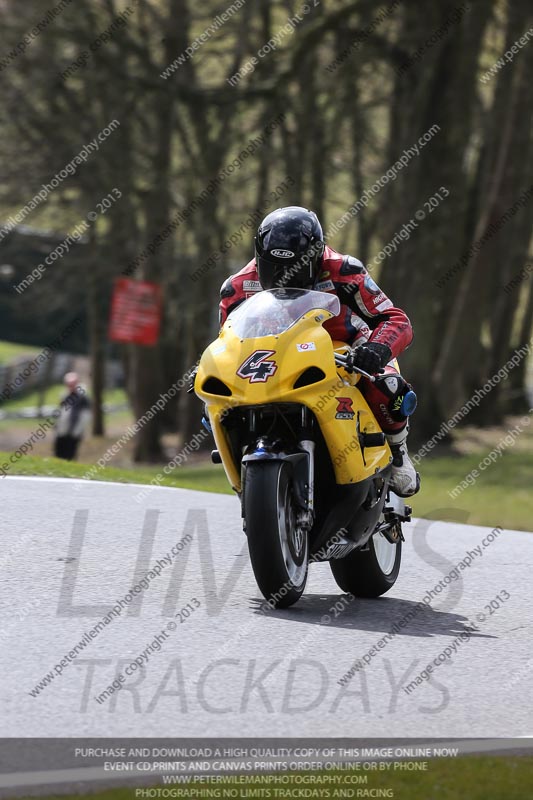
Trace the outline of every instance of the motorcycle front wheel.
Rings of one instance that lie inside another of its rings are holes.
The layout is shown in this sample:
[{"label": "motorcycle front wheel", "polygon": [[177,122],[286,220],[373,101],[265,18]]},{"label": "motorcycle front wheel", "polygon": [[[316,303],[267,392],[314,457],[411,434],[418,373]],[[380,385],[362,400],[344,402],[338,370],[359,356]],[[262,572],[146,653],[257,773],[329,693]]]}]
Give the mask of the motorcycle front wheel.
[{"label": "motorcycle front wheel", "polygon": [[306,584],[308,569],[308,533],[297,524],[297,510],[294,496],[291,465],[282,461],[259,461],[250,463],[246,466],[243,507],[250,557],[253,570],[260,591],[273,608],[285,608],[294,604],[302,595]]}]

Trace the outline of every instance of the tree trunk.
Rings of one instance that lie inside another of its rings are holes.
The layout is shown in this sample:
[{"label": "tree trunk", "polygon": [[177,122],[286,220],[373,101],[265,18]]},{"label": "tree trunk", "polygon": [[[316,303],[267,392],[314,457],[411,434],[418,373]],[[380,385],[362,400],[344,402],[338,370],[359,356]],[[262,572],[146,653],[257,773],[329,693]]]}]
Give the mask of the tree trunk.
[{"label": "tree trunk", "polygon": [[[396,303],[407,310],[415,329],[415,344],[401,359],[402,370],[413,383],[422,401],[413,420],[412,433],[415,439],[425,439],[433,434],[446,417],[447,409],[458,401],[458,396],[450,398],[448,386],[450,375],[440,376],[438,382],[432,377],[433,365],[442,345],[443,333],[435,323],[449,306],[449,297],[434,285],[441,273],[461,254],[468,214],[468,174],[465,169],[465,154],[470,146],[471,124],[477,88],[477,67],[482,38],[492,6],[491,0],[484,0],[469,11],[442,42],[426,53],[422,63],[414,65],[398,78],[394,98],[397,106],[391,110],[391,157],[397,159],[403,151],[417,144],[419,138],[432,128],[436,133],[398,174],[394,182],[381,191],[382,239],[387,242],[409,222],[411,230],[409,237],[400,242],[394,255],[383,262],[380,282]],[[451,2],[427,7],[423,16],[418,5],[405,5],[402,34],[410,49],[425,41],[453,11],[455,5]],[[423,203],[438,192],[446,196],[430,215]]]},{"label": "tree trunk", "polygon": [[[105,377],[104,324],[101,312],[101,273],[96,263],[89,271],[88,277],[87,310],[89,333],[89,347],[91,367],[91,392],[92,432],[93,436],[105,436],[103,404],[103,394],[105,383]],[[90,243],[91,249],[96,253],[94,238]],[[99,259],[97,255],[94,260],[98,263]]]}]

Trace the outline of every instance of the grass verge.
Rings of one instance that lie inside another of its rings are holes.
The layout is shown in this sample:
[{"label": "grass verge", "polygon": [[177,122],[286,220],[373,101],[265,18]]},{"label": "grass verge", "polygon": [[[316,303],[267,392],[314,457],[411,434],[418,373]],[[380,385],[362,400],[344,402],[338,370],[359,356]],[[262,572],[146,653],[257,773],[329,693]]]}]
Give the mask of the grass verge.
[{"label": "grass verge", "polygon": [[[1,409],[6,412],[19,411],[25,408],[32,407],[37,407],[42,400],[43,405],[50,405],[57,406],[66,392],[65,386],[60,383],[47,386],[42,393],[36,389],[30,392],[22,394],[14,399],[8,400],[1,404]],[[127,402],[127,397],[126,392],[122,389],[106,389],[104,392],[104,403],[115,404],[122,404]]]},{"label": "grass verge", "polygon": [[[514,449],[506,452],[488,468],[479,470],[479,465],[490,451],[457,457],[434,457],[424,459],[419,466],[422,479],[421,491],[412,501],[415,516],[463,522],[467,524],[494,526],[500,525],[504,529],[533,531],[533,494],[530,489],[533,484],[533,462],[530,451]],[[474,484],[469,486],[454,499],[448,494],[475,468],[481,473]]]},{"label": "grass verge", "polygon": [[194,489],[204,491],[233,494],[222,467],[207,463],[192,467],[180,467],[168,476],[162,472],[164,465],[156,466],[145,465],[130,469],[107,466],[94,474],[89,472],[95,465],[67,461],[50,457],[38,457],[29,455],[21,458],[14,464],[9,463],[9,453],[0,450],[0,471],[3,464],[8,464],[7,474],[48,477],[73,478],[124,483],[150,484],[153,479],[161,474],[160,486]]},{"label": "grass verge", "polygon": [[[337,772],[333,770],[326,773],[285,773],[272,776],[272,783],[265,784],[213,783],[204,775],[201,783],[182,785],[166,786],[167,797],[186,798],[217,797],[247,798],[254,797],[319,797],[324,799],[338,797],[393,797],[397,800],[484,800],[530,800],[533,783],[533,758],[528,756],[512,757],[469,756],[452,759],[434,759],[428,762],[428,770],[415,772],[402,770]],[[93,795],[51,796],[43,800],[73,800],[89,796],[95,800],[133,800],[137,795],[134,787],[105,790]],[[356,784],[343,781],[346,775],[351,776],[367,777],[367,782]],[[319,783],[321,776],[339,775],[339,783]],[[274,782],[275,777],[289,777],[288,783]],[[316,782],[302,782],[303,776],[313,778]],[[209,791],[218,788],[218,792],[212,795]],[[299,794],[306,789],[310,794]],[[156,789],[152,797],[157,798]]]},{"label": "grass verge", "polygon": [[33,357],[39,352],[40,348],[30,345],[25,345],[2,340],[0,343],[0,364],[5,364],[20,356],[27,356],[29,359]]},{"label": "grass verge", "polygon": [[[470,471],[479,465],[486,453],[456,457],[428,457],[421,462],[422,490],[412,501],[414,515],[419,517],[455,521],[492,527],[499,525],[503,528],[529,531],[533,530],[533,461],[528,451],[515,449],[506,452],[488,469],[482,472],[474,485],[470,486],[454,500],[448,494]],[[162,471],[163,466],[141,466],[137,468],[106,467],[90,477],[97,480],[149,484],[157,475],[162,476],[159,485],[233,494],[228,484],[222,467],[203,462],[194,466],[180,466],[166,476]],[[8,475],[30,475],[72,478],[85,478],[92,465],[27,455],[11,465],[8,452],[0,452],[0,467],[6,462],[9,466]]]}]

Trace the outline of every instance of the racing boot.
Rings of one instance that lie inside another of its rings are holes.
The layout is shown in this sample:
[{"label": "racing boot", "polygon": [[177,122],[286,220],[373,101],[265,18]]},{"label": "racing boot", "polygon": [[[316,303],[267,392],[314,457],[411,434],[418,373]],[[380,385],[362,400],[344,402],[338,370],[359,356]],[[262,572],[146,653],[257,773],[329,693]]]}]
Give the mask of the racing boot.
[{"label": "racing boot", "polygon": [[401,497],[408,497],[417,493],[420,488],[420,477],[408,455],[406,442],[408,434],[408,425],[400,431],[395,433],[387,433],[386,437],[390,446],[393,458],[392,463],[392,472],[390,486],[391,490]]}]

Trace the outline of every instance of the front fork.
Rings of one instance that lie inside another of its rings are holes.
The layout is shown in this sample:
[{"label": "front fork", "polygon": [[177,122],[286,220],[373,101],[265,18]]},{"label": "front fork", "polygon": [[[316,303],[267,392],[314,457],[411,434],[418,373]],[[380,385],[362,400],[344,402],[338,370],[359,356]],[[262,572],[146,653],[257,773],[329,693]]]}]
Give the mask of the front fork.
[{"label": "front fork", "polygon": [[[306,487],[306,500],[307,506],[306,510],[300,512],[298,516],[298,522],[307,530],[311,530],[314,519],[314,490],[315,468],[315,442],[308,438],[301,438],[299,442],[300,447],[308,456],[308,481]],[[309,416],[309,411],[304,405],[301,410],[301,424],[303,437],[307,436],[311,427]]]},{"label": "front fork", "polygon": [[[297,486],[296,494],[298,498],[297,524],[307,532],[311,530],[314,520],[315,442],[309,437],[312,421],[309,411],[306,407],[302,407],[300,420],[301,428],[298,442],[300,453],[286,453],[273,450],[269,442],[262,438],[258,438],[255,444],[255,449],[251,452],[245,452],[242,458],[243,467],[250,461],[267,460],[290,461],[293,466],[293,472]],[[250,431],[255,434],[256,426],[255,409],[250,411]]]}]

